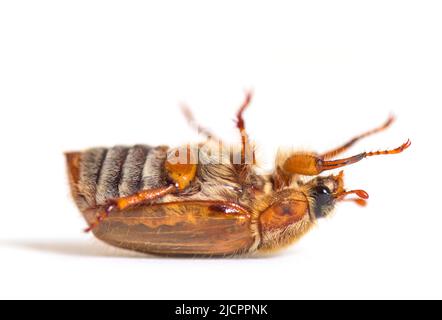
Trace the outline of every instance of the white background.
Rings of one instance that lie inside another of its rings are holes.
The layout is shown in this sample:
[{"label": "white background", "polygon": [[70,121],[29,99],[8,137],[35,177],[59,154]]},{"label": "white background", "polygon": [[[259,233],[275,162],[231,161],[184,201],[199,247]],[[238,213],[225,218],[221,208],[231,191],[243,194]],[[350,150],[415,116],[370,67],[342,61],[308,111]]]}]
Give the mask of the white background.
[{"label": "white background", "polygon": [[[261,299],[328,298],[442,298],[442,224],[440,174],[440,120],[442,73],[442,7],[440,1],[156,1],[87,1],[2,1],[0,5],[0,79],[1,141],[0,298],[177,298]],[[265,167],[270,168],[277,148],[283,146],[322,151],[338,145],[354,135],[382,123],[391,111],[399,118],[391,130],[358,144],[352,153],[398,146],[410,137],[413,146],[401,155],[368,159],[345,170],[348,188],[364,188],[372,195],[368,207],[362,209],[353,204],[341,204],[332,218],[324,221],[297,244],[273,256],[253,259],[174,259],[140,255],[111,248],[82,233],[85,223],[69,196],[63,152],[102,145],[146,143],[175,145],[198,140],[179,112],[180,101],[191,105],[198,119],[229,142],[239,141],[232,119],[248,87],[256,93],[246,116],[249,132],[256,142]]]}]

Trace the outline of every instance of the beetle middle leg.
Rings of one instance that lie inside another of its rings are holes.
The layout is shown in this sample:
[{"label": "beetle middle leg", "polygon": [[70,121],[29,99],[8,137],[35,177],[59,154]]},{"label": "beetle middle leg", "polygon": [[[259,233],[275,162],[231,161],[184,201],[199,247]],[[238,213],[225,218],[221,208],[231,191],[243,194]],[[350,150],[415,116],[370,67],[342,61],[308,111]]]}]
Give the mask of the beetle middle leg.
[{"label": "beetle middle leg", "polygon": [[243,116],[244,113],[250,104],[252,97],[252,92],[247,90],[246,94],[245,99],[239,109],[236,116],[236,125],[240,133],[241,137],[241,164],[255,164],[255,152],[253,146],[251,146],[250,140],[246,130],[245,123]]},{"label": "beetle middle leg", "polygon": [[379,132],[383,131],[389,127],[391,126],[395,119],[393,115],[390,115],[386,122],[382,125],[376,128],[363,133],[353,138],[341,146],[322,154],[322,158],[325,159],[331,159],[342,153],[346,151],[357,142],[362,139],[369,136]]}]

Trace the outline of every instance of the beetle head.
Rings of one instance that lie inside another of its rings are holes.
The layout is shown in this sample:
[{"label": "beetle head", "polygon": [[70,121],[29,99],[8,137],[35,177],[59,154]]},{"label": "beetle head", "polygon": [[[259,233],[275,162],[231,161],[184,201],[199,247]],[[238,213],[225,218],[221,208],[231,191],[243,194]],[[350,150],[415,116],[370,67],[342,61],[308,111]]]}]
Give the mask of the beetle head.
[{"label": "beetle head", "polygon": [[[262,240],[260,249],[267,250],[277,249],[290,244],[298,239],[307,232],[317,219],[327,217],[333,210],[337,202],[342,201],[353,201],[360,205],[365,206],[368,195],[364,190],[354,190],[348,191],[344,190],[343,171],[336,175],[332,175],[325,177],[316,177],[300,187],[300,189],[285,189],[275,194],[271,203],[260,215],[260,223]],[[346,198],[350,194],[355,194],[358,198]]]},{"label": "beetle head", "polygon": [[[310,214],[312,219],[317,219],[325,217],[329,215],[338,201],[352,201],[364,207],[369,196],[364,190],[356,190],[346,191],[344,187],[343,174],[342,171],[337,175],[332,175],[325,177],[318,177],[313,179],[304,186],[304,192],[309,199],[310,207]],[[347,198],[347,196],[353,194],[357,196],[357,198]]]}]

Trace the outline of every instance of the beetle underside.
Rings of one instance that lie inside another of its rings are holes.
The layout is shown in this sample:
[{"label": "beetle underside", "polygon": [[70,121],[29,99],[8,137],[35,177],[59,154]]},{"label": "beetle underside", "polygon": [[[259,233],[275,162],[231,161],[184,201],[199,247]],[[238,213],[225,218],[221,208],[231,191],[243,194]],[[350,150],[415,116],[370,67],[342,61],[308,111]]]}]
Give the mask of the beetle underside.
[{"label": "beetle underside", "polygon": [[[128,147],[98,148],[66,154],[71,190],[76,203],[89,225],[88,231],[92,231],[96,237],[114,246],[147,253],[171,255],[199,255],[212,256],[244,254],[281,248],[297,240],[310,229],[317,219],[328,216],[338,201],[351,200],[363,206],[368,196],[364,190],[345,190],[342,175],[318,176],[322,172],[343,167],[372,156],[400,153],[410,146],[410,141],[393,150],[361,153],[348,158],[336,159],[338,155],[344,152],[360,139],[387,128],[392,122],[392,117],[382,126],[354,138],[342,146],[322,154],[302,152],[282,153],[277,157],[275,171],[267,175],[257,175],[254,148],[250,143],[242,116],[252,96],[248,94],[237,115],[237,126],[241,135],[241,145],[239,150],[223,149],[223,143],[208,131],[197,125],[189,111],[185,110],[187,119],[206,136],[209,143],[173,149],[163,146],[153,148],[143,145]],[[345,199],[352,194],[356,195],[358,199]],[[213,146],[209,151],[206,146]],[[311,179],[300,179],[307,176]]]}]

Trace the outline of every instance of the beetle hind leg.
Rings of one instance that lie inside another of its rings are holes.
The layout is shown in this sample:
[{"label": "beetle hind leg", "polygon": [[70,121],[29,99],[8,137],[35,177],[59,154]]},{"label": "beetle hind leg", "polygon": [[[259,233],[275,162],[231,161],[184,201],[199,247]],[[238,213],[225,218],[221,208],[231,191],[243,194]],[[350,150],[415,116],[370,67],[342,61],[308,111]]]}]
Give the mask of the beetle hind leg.
[{"label": "beetle hind leg", "polygon": [[89,227],[85,229],[85,232],[90,232],[95,228],[105,219],[113,212],[119,211],[145,203],[152,202],[161,198],[178,190],[177,185],[170,185],[165,187],[154,189],[144,190],[129,196],[116,199],[109,202],[96,216],[96,220],[89,224]]},{"label": "beetle hind leg", "polygon": [[203,126],[199,123],[196,120],[191,110],[187,105],[183,104],[181,104],[181,110],[185,118],[190,126],[200,134],[204,136],[210,141],[214,141],[218,143],[222,143],[222,140],[210,130]]}]

